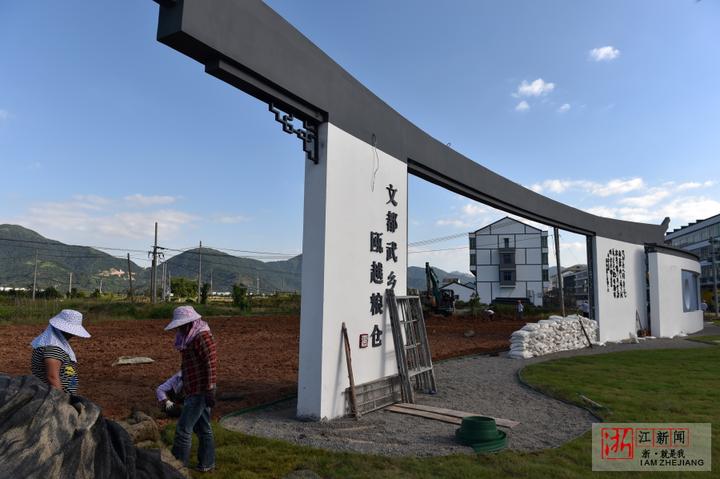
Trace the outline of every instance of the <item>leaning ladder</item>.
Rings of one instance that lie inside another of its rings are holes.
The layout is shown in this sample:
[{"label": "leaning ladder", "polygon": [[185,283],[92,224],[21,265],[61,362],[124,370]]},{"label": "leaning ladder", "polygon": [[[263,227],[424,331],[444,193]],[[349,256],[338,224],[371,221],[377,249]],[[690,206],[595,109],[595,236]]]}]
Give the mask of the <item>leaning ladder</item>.
[{"label": "leaning ladder", "polygon": [[429,393],[436,393],[436,386],[427,334],[419,296],[395,296],[392,290],[386,290],[386,298],[389,309],[392,331],[401,386],[402,395],[405,402],[414,403],[414,389]]}]

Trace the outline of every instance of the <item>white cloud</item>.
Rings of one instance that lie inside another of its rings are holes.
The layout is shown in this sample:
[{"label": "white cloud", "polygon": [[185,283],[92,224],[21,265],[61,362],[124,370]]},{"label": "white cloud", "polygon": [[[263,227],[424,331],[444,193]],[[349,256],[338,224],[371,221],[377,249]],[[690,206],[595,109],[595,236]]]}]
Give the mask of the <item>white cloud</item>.
[{"label": "white cloud", "polygon": [[660,214],[655,217],[659,218],[670,217],[674,226],[681,226],[690,222],[716,215],[720,212],[720,202],[714,199],[702,196],[704,197],[679,197],[674,199],[660,209]]},{"label": "white cloud", "polygon": [[617,58],[620,54],[620,50],[611,46],[603,46],[605,47],[594,48],[590,50],[589,55],[591,59],[597,62],[607,61],[611,61]]},{"label": "white cloud", "polygon": [[245,222],[250,221],[250,218],[245,216],[239,215],[214,215],[214,221],[218,223],[225,224],[236,224]]},{"label": "white cloud", "polygon": [[529,110],[530,107],[526,100],[522,100],[516,105],[515,110],[518,111],[523,112]]},{"label": "white cloud", "polygon": [[683,191],[693,189],[705,188],[710,187],[715,185],[715,181],[708,180],[704,182],[686,182],[681,184],[676,187],[677,191]]},{"label": "white cloud", "polygon": [[515,96],[520,97],[536,97],[548,94],[554,90],[555,84],[551,82],[545,82],[541,77],[529,83],[524,79],[518,87]]},{"label": "white cloud", "polygon": [[463,213],[469,216],[476,216],[482,214],[489,213],[489,208],[483,205],[479,204],[472,203],[468,203],[462,207]]},{"label": "white cloud", "polygon": [[557,111],[560,113],[564,113],[570,110],[571,109],[571,105],[569,103],[565,103],[559,107]]},{"label": "white cloud", "polygon": [[618,179],[614,179],[603,185],[598,185],[591,188],[592,194],[604,197],[607,196],[621,194],[640,189],[644,187],[644,182],[642,178],[633,178],[628,180]]},{"label": "white cloud", "polygon": [[636,203],[640,206],[626,207],[598,206],[586,209],[589,213],[605,217],[629,221],[658,224],[666,217],[670,217],[673,227],[677,227],[699,219],[703,219],[720,213],[720,201],[706,197],[675,197],[668,202],[643,205],[641,201]]},{"label": "white cloud", "polygon": [[573,180],[551,179],[538,183],[533,184],[530,188],[534,191],[540,193],[547,191],[554,193],[562,193],[570,189],[579,190],[583,190],[593,195],[603,197],[621,194],[643,188],[645,184],[642,178],[634,178],[630,179],[613,179],[605,183],[600,183],[587,180]]},{"label": "white cloud", "polygon": [[619,203],[633,207],[637,207],[646,208],[654,205],[670,195],[670,190],[659,188],[653,188],[645,195],[623,198],[619,200]]},{"label": "white cloud", "polygon": [[456,218],[446,218],[437,220],[435,224],[438,226],[451,226],[457,228],[471,228],[472,224],[464,220]]},{"label": "white cloud", "polygon": [[135,194],[124,197],[125,201],[135,206],[146,206],[165,205],[174,203],[177,199],[176,197],[164,195],[152,195],[148,196],[141,194]]},{"label": "white cloud", "polygon": [[32,203],[20,217],[10,218],[2,221],[25,226],[35,230],[44,236],[72,244],[97,244],[126,246],[126,240],[150,240],[154,234],[154,223],[159,222],[160,235],[165,242],[175,236],[179,236],[183,228],[192,226],[201,219],[192,214],[174,209],[166,209],[137,211],[131,206],[128,210],[127,203],[93,195],[75,195],[71,199],[63,201]]}]

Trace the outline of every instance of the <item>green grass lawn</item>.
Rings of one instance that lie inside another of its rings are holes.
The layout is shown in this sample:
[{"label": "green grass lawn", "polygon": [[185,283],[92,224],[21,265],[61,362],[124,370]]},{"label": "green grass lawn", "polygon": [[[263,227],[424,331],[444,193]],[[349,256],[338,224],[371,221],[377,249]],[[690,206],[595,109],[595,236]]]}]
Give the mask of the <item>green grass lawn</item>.
[{"label": "green grass lawn", "polygon": [[[605,421],[622,422],[720,422],[720,347],[646,351],[635,351],[561,359],[529,366],[522,373],[522,378],[534,387],[550,395],[579,404],[581,394],[607,407],[597,412]],[[615,478],[634,477],[713,477],[713,473],[591,473],[590,432],[557,448],[534,453],[505,452],[483,456],[465,455],[430,458],[390,458],[324,451],[227,431],[215,424],[218,469],[214,474],[195,477],[234,478],[279,478],[296,469],[309,469],[323,477],[344,478],[550,478],[555,479],[603,476]],[[713,458],[717,461],[720,442],[718,428],[713,429]],[[169,426],[164,432],[164,440],[171,444],[173,428]],[[704,337],[716,346],[718,337]]]}]

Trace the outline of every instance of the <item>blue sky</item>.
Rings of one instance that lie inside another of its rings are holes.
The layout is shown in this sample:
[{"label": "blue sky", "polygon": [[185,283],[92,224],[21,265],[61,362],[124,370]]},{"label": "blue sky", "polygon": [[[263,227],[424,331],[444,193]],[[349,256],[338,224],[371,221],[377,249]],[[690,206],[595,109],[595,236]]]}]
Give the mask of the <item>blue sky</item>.
[{"label": "blue sky", "polygon": [[[605,216],[655,223],[670,215],[674,227],[720,212],[720,193],[717,176],[720,147],[720,2],[707,0],[643,1],[369,1],[357,2],[272,0],[268,3],[377,95],[429,133],[474,160],[519,183],[574,206]],[[150,0],[119,2],[27,2],[0,0],[0,164],[4,181],[0,196],[0,223],[17,223],[64,242],[145,250],[152,242],[153,222],[160,221],[160,244],[183,249],[202,241],[206,245],[240,250],[299,253],[302,239],[303,155],[296,140],[282,133],[263,104],[204,73],[202,66],[154,40],[158,6]],[[410,184],[410,242],[451,235],[478,228],[504,214],[411,177]],[[442,268],[467,270],[466,238],[415,248],[445,250],[410,254],[410,264],[432,263]],[[583,238],[563,233],[561,256],[565,265],[584,260]]]}]

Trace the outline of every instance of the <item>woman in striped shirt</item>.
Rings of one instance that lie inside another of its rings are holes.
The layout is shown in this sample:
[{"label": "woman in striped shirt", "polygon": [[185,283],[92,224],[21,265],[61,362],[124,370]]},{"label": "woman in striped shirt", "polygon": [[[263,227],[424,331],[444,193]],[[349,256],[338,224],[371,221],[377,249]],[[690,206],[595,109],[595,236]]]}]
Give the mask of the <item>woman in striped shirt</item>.
[{"label": "woman in striped shirt", "polygon": [[32,374],[50,386],[70,394],[77,394],[78,382],[77,360],[74,352],[68,341],[76,336],[86,338],[91,336],[82,325],[82,314],[73,310],[63,310],[58,314],[49,320],[49,324],[45,331],[31,342],[33,349],[31,364]]}]

